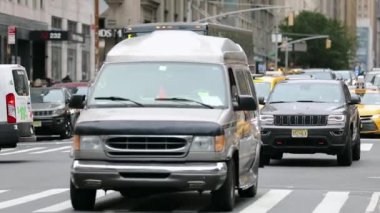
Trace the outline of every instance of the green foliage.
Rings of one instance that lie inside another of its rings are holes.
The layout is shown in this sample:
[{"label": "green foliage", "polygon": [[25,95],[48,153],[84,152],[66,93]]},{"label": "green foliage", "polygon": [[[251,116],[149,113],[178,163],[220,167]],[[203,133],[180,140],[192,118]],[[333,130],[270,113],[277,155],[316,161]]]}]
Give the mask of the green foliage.
[{"label": "green foliage", "polygon": [[[311,34],[316,35],[329,35],[332,42],[332,46],[329,50],[325,48],[326,39],[307,40],[307,52],[296,52],[288,54],[290,63],[294,63],[294,66],[321,68],[342,69],[349,68],[349,63],[353,56],[355,44],[355,37],[349,33],[345,26],[341,22],[331,19],[326,18],[323,14],[315,12],[303,11],[296,17],[294,26],[287,26],[285,21],[280,26],[281,32],[286,36],[295,40],[306,37],[304,36],[298,36],[286,35],[286,33]],[[279,55],[284,58],[284,54]]]}]

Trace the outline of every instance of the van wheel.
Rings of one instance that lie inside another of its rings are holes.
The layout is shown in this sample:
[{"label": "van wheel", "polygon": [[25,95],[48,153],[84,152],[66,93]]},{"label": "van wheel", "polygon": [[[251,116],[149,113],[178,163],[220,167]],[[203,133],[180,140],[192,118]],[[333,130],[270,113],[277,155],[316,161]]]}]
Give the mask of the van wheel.
[{"label": "van wheel", "polygon": [[96,191],[95,189],[82,189],[76,188],[72,182],[70,180],[70,194],[72,206],[75,210],[93,210],[94,208],[95,203]]},{"label": "van wheel", "polygon": [[64,139],[71,138],[72,134],[72,126],[70,120],[66,119],[65,122],[64,128],[61,134],[60,135],[61,139]]},{"label": "van wheel", "polygon": [[350,166],[352,163],[353,156],[352,149],[352,136],[351,131],[349,131],[346,137],[346,142],[345,147],[343,153],[338,154],[337,157],[338,164],[342,166]]},{"label": "van wheel", "polygon": [[224,183],[219,189],[212,192],[212,203],[215,208],[220,211],[232,211],[234,207],[235,201],[235,171],[235,165],[233,160],[229,160],[227,170],[227,175],[226,179]]}]

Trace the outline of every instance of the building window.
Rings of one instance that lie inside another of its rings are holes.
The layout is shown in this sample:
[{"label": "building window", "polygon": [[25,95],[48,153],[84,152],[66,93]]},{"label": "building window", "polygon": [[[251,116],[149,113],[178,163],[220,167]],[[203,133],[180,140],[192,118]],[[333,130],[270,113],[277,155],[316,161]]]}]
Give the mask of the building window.
[{"label": "building window", "polygon": [[89,80],[90,74],[90,53],[87,51],[83,50],[82,53],[82,80]]},{"label": "building window", "polygon": [[85,24],[83,24],[82,27],[82,34],[87,37],[88,36],[90,36],[90,26]]},{"label": "building window", "polygon": [[62,78],[62,51],[61,47],[53,46],[52,47],[52,79],[60,81]]},{"label": "building window", "polygon": [[73,81],[75,81],[77,80],[76,75],[76,49],[68,49],[67,66],[67,73]]},{"label": "building window", "polygon": [[20,4],[21,4],[21,0],[17,0],[17,3]]},{"label": "building window", "polygon": [[71,21],[69,19],[68,24],[68,31],[71,32],[76,33],[77,31],[77,22]]},{"label": "building window", "polygon": [[42,0],[40,0],[40,8],[43,9],[44,9],[44,1]]},{"label": "building window", "polygon": [[25,0],[25,5],[28,6],[29,4],[28,0]]},{"label": "building window", "polygon": [[52,16],[52,21],[51,25],[53,29],[62,29],[62,19],[58,17]]},{"label": "building window", "polygon": [[33,9],[37,9],[37,0],[33,0]]}]

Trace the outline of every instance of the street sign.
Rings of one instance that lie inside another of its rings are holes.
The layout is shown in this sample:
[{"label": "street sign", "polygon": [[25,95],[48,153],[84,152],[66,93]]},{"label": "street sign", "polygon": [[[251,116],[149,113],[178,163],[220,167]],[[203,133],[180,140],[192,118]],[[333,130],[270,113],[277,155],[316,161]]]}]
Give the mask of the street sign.
[{"label": "street sign", "polygon": [[16,42],[16,27],[14,25],[10,25],[9,27],[8,25],[8,36],[7,34],[8,40],[8,44],[15,44]]},{"label": "street sign", "polygon": [[282,34],[277,34],[279,33],[275,34],[272,34],[271,38],[272,36],[272,43],[278,43],[282,42]]},{"label": "street sign", "polygon": [[303,42],[295,43],[294,46],[294,51],[301,52],[306,52],[307,50],[307,45],[306,41],[301,41]]}]

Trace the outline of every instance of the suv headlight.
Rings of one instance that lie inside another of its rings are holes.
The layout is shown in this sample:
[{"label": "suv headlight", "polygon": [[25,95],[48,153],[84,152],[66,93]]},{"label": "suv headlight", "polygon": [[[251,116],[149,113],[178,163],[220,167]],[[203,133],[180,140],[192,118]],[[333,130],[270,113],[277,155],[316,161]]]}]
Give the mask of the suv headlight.
[{"label": "suv headlight", "polygon": [[[100,137],[98,136],[75,136],[74,139],[74,149],[86,150],[90,151],[94,151],[101,150],[102,146],[101,148],[102,141]],[[80,144],[75,144],[75,143],[79,143]]]},{"label": "suv headlight", "polygon": [[344,115],[329,115],[327,120],[328,120],[327,124],[331,125],[340,124],[344,124],[345,122],[346,116]]},{"label": "suv headlight", "polygon": [[220,152],[224,150],[225,142],[224,136],[215,136],[217,137],[209,136],[195,136],[193,139],[190,150],[194,152],[211,152],[215,151],[216,152]]},{"label": "suv headlight", "polygon": [[273,125],[274,123],[274,116],[272,115],[260,115],[260,120],[261,124],[268,125]]},{"label": "suv headlight", "polygon": [[65,113],[65,108],[59,108],[61,109],[57,109],[53,111],[53,114],[56,115],[60,115]]}]

